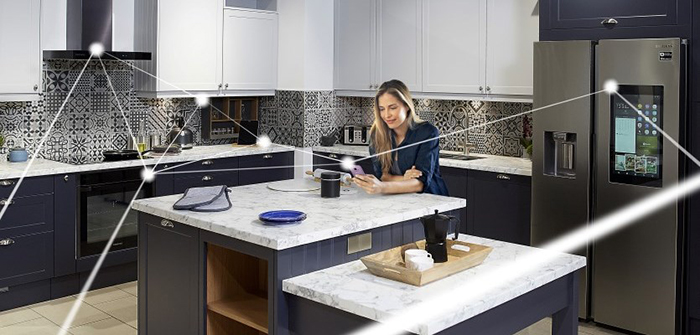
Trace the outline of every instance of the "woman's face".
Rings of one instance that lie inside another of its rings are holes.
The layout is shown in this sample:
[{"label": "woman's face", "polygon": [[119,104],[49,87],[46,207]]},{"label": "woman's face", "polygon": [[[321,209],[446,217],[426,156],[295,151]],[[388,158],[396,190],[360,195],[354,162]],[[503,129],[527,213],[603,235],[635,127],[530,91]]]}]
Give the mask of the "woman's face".
[{"label": "woman's face", "polygon": [[404,103],[389,93],[385,93],[378,97],[378,108],[382,119],[391,130],[395,129],[404,123],[407,117],[408,112]]}]

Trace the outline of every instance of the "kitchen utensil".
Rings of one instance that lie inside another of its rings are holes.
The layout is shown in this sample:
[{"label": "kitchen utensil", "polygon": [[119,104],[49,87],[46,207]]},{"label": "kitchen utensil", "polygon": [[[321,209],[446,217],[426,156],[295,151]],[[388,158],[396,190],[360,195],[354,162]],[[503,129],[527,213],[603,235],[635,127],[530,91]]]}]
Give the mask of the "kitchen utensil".
[{"label": "kitchen utensil", "polygon": [[259,220],[265,223],[276,224],[285,224],[296,223],[305,220],[308,216],[304,213],[299,211],[289,210],[274,210],[259,214]]},{"label": "kitchen utensil", "polygon": [[321,135],[320,142],[321,146],[328,147],[329,147],[334,145],[336,140],[335,138],[336,137],[331,134],[332,135],[322,136]]},{"label": "kitchen utensil", "polygon": [[321,174],[321,198],[336,198],[340,197],[340,188],[341,174],[338,172],[325,172]]},{"label": "kitchen utensil", "polygon": [[286,180],[275,182],[270,183],[266,186],[272,190],[286,192],[306,192],[319,190],[322,186],[320,184],[315,182],[309,178],[302,179],[296,179]]},{"label": "kitchen utensil", "polygon": [[22,162],[27,161],[28,157],[28,153],[24,148],[18,147],[17,147],[10,149],[8,156],[8,160],[11,162]]},{"label": "kitchen utensil", "polygon": [[188,128],[184,126],[184,120],[181,116],[177,120],[177,126],[173,127],[169,134],[169,143],[173,142],[180,145],[181,149],[191,149],[193,146],[193,135],[192,131]]},{"label": "kitchen utensil", "polygon": [[135,159],[139,158],[139,152],[136,150],[130,150],[127,149],[123,150],[108,150],[101,152],[104,157],[104,161],[108,162],[109,161],[117,161]]},{"label": "kitchen utensil", "polygon": [[453,221],[458,222],[455,225],[455,239],[458,239],[459,229],[458,221],[456,217],[437,213],[439,212],[436,209],[434,214],[421,217],[420,219],[424,227],[426,242],[426,249],[433,257],[436,263],[447,262],[447,246],[446,241],[450,226]]},{"label": "kitchen utensil", "polygon": [[405,250],[405,257],[406,261],[416,258],[432,258],[432,255],[425,250],[419,249],[413,249],[409,250]]},{"label": "kitchen utensil", "polygon": [[[371,273],[378,276],[402,282],[416,286],[422,286],[426,284],[443,278],[481,264],[493,249],[490,247],[466,242],[446,240],[448,256],[448,261],[442,263],[434,262],[433,267],[424,271],[418,271],[407,268],[401,256],[402,249],[413,247],[414,243],[418,248],[425,249],[426,240],[422,240],[374,254],[362,257],[361,260]],[[469,247],[470,251],[466,252],[452,248],[456,245],[464,245]]]}]

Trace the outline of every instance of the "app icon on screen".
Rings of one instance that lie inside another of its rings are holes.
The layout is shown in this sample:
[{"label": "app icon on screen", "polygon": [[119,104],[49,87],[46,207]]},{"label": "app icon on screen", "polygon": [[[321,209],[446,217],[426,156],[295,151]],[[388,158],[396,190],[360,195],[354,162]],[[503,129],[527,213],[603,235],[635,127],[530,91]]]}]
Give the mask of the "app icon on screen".
[{"label": "app icon on screen", "polygon": [[625,165],[625,155],[616,155],[615,158],[615,170],[618,171],[624,171],[626,170]]},{"label": "app icon on screen", "polygon": [[646,157],[644,156],[636,156],[635,163],[635,172],[638,173],[642,173],[642,174],[646,173]]},{"label": "app icon on screen", "polygon": [[646,173],[653,174],[657,174],[658,172],[658,158],[653,156],[648,156],[650,157],[646,157]]},{"label": "app icon on screen", "polygon": [[635,155],[633,154],[626,154],[625,157],[625,170],[628,171],[634,171],[635,169]]}]

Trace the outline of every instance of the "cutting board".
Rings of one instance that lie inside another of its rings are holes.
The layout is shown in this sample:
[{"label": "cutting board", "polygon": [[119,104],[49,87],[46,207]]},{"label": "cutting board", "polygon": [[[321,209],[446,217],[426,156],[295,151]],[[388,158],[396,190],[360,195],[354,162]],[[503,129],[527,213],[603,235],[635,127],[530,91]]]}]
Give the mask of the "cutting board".
[{"label": "cutting board", "polygon": [[321,184],[310,179],[304,178],[302,179],[296,179],[286,180],[275,182],[270,183],[266,186],[272,190],[284,192],[306,192],[319,190],[321,188]]}]

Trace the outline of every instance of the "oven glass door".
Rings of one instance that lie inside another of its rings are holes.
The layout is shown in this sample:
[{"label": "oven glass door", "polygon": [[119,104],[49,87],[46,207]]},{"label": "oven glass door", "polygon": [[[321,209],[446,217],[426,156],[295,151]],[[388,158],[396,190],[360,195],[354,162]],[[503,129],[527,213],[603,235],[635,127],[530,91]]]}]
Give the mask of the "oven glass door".
[{"label": "oven glass door", "polygon": [[[80,236],[79,257],[83,257],[100,254],[116,228],[125,212],[128,212],[113,244],[110,251],[137,247],[137,212],[129,209],[129,205],[136,191],[141,183],[137,181],[113,183],[98,185],[84,185],[80,187],[80,213],[79,222]],[[152,196],[149,185],[144,185],[136,199]]]}]

